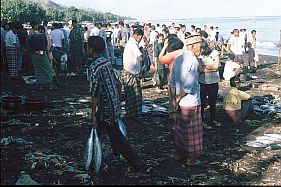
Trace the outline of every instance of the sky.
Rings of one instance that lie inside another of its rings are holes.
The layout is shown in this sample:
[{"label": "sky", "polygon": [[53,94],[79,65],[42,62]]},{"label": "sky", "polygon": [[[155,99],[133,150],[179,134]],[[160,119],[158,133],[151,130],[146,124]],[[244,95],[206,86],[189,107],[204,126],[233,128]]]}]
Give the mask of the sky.
[{"label": "sky", "polygon": [[105,12],[110,12],[122,16],[128,16],[139,20],[154,19],[183,19],[192,18],[215,17],[241,17],[264,16],[281,16],[281,0],[52,0],[53,2],[67,6],[73,6],[77,8],[91,8]]}]

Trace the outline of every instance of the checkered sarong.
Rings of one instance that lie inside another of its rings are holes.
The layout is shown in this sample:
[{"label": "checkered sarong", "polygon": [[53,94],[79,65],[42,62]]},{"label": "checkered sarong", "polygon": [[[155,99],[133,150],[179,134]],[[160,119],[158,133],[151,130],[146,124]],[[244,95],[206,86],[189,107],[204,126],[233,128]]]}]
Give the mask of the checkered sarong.
[{"label": "checkered sarong", "polygon": [[51,63],[49,60],[48,55],[47,57],[47,52],[44,51],[44,54],[39,54],[33,53],[31,57],[33,65],[35,75],[37,83],[40,84],[51,84],[52,82],[52,75],[53,71]]},{"label": "checkered sarong", "polygon": [[142,90],[139,77],[129,73],[124,70],[122,73],[122,79],[124,87],[125,95],[125,107],[126,113],[128,117],[136,117],[141,115],[142,113]]},{"label": "checkered sarong", "polygon": [[178,153],[187,157],[190,157],[195,158],[201,155],[202,153],[203,136],[202,125],[201,110],[201,106],[187,107],[178,106],[180,107],[176,117],[176,122],[174,139],[177,153]]},{"label": "checkered sarong", "polygon": [[9,73],[11,77],[17,77],[18,75],[18,58],[17,51],[16,47],[12,46],[6,46],[6,55],[8,66]]},{"label": "checkered sarong", "polygon": [[75,64],[82,64],[83,62],[82,44],[81,41],[76,41],[78,42],[71,42],[70,52],[73,60],[74,65]]}]

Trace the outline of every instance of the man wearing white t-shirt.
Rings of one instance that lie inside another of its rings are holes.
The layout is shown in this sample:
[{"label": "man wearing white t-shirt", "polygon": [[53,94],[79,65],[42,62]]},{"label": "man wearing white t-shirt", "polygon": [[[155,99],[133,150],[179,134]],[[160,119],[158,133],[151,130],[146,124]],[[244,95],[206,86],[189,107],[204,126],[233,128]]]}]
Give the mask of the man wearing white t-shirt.
[{"label": "man wearing white t-shirt", "polygon": [[126,101],[125,99],[125,107],[126,113],[128,117],[136,117],[141,116],[142,112],[142,90],[140,81],[141,81],[140,73],[141,71],[141,62],[143,61],[143,57],[138,45],[142,38],[144,34],[143,30],[141,29],[136,29],[133,33],[133,34],[129,39],[124,49],[123,58],[123,68],[122,77],[124,88]]},{"label": "man wearing white t-shirt", "polygon": [[238,29],[234,29],[233,32],[233,34],[229,40],[228,45],[229,43],[229,48],[232,53],[235,54],[235,61],[241,63],[239,64],[243,64],[242,53],[243,55],[242,48],[243,50],[243,45],[244,45],[239,38],[239,31]]},{"label": "man wearing white t-shirt", "polygon": [[228,81],[233,77],[239,74],[241,69],[240,65],[234,61],[235,57],[235,55],[231,53],[230,52],[228,61],[226,61],[224,68],[223,74],[223,78]]},{"label": "man wearing white t-shirt", "polygon": [[54,23],[53,26],[54,28],[55,29],[50,32],[51,39],[53,44],[52,45],[52,54],[55,60],[56,60],[55,65],[56,69],[59,69],[59,64],[62,54],[63,49],[64,51],[64,39],[65,39],[63,31],[59,28],[59,24],[58,23]]}]

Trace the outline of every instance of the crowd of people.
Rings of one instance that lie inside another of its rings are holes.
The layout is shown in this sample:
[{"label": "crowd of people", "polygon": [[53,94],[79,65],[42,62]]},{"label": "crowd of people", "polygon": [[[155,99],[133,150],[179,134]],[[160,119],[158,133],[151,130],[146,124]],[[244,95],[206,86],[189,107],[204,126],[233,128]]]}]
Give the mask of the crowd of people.
[{"label": "crowd of people", "polygon": [[[220,59],[226,52],[228,59],[225,63],[223,77],[229,84],[230,88],[224,91],[223,107],[228,121],[239,124],[253,109],[251,105],[251,96],[240,90],[240,81],[239,76],[245,64],[257,66],[258,56],[256,52],[256,31],[252,30],[250,36],[246,34],[245,29],[234,29],[228,40],[224,40],[217,27],[208,27],[204,24],[204,30],[191,24],[189,32],[185,25],[181,24],[177,27],[174,22],[171,26],[147,23],[143,24],[136,23],[130,26],[121,21],[113,27],[110,23],[95,23],[95,27],[90,30],[86,27],[79,26],[76,20],[70,20],[65,28],[61,23],[53,23],[51,31],[47,32],[46,21],[42,25],[34,22],[29,32],[19,24],[5,24],[1,29],[1,55],[5,56],[4,62],[6,62],[11,79],[18,79],[20,70],[28,57],[32,64],[37,82],[40,90],[49,89],[58,89],[58,81],[57,76],[58,72],[65,70],[61,65],[61,59],[63,55],[68,55],[68,62],[76,73],[83,71],[84,64],[88,65],[90,88],[92,99],[92,123],[95,128],[104,129],[110,138],[113,150],[126,158],[132,167],[131,176],[141,176],[145,170],[145,164],[137,155],[131,146],[115,125],[121,117],[121,88],[124,87],[126,117],[130,119],[142,118],[142,84],[151,68],[155,69],[154,84],[158,93],[166,92],[169,97],[169,103],[170,117],[175,119],[174,141],[176,153],[175,160],[182,160],[188,165],[195,165],[200,164],[198,157],[202,154],[203,140],[203,127],[209,129],[222,125],[217,119],[216,105],[220,79],[219,69],[221,65]],[[116,58],[122,58],[122,73],[118,76],[114,69],[116,62]],[[206,112],[207,103],[210,107],[209,122],[206,117]],[[247,63],[243,60],[242,55],[248,53]]]}]

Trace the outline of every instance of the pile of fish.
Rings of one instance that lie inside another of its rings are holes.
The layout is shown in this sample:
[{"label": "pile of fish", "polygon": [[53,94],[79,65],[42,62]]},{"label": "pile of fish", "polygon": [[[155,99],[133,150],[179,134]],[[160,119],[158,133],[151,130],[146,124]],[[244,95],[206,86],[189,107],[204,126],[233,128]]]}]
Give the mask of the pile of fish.
[{"label": "pile of fish", "polygon": [[148,100],[144,100],[142,106],[142,111],[144,114],[148,114],[163,115],[169,114],[169,109],[165,107],[155,103],[152,101]]},{"label": "pile of fish", "polygon": [[254,96],[252,102],[254,106],[254,111],[256,114],[273,115],[278,114],[276,113],[281,113],[281,100],[279,99],[272,99],[271,97],[267,96]]},{"label": "pile of fish", "polygon": [[[147,100],[143,100],[142,105],[142,113],[145,115],[154,115],[158,116],[161,115],[165,115],[169,114],[169,109],[167,107],[163,106],[160,105],[153,102],[154,101]],[[123,103],[121,106],[121,114],[126,114],[125,107]]]}]

